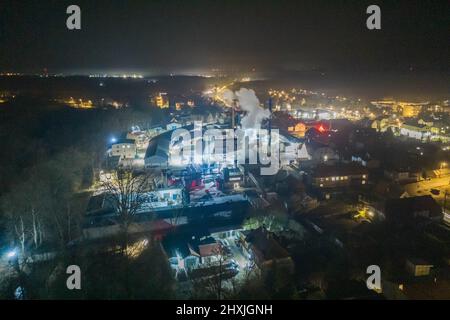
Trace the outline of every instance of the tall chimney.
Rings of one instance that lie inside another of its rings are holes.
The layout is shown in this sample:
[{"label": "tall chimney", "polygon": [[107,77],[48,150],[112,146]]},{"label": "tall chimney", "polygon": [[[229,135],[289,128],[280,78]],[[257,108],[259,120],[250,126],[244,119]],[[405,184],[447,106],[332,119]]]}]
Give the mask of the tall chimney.
[{"label": "tall chimney", "polygon": [[269,120],[269,126],[268,130],[269,136],[269,153],[271,150],[271,131],[272,127],[271,126],[272,110],[272,99],[273,98],[269,97],[269,109],[270,113]]},{"label": "tall chimney", "polygon": [[232,111],[232,129],[235,129],[236,127],[236,122],[235,124],[236,117],[235,113],[237,108],[237,99],[235,99],[233,100]]}]

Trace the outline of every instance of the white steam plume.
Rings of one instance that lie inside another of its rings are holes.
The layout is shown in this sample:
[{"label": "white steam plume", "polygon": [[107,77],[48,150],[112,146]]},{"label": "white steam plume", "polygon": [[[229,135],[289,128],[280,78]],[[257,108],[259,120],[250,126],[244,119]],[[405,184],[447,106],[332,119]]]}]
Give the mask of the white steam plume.
[{"label": "white steam plume", "polygon": [[[234,100],[237,100],[239,106],[242,111],[246,112],[245,116],[241,120],[241,125],[243,129],[257,129],[261,128],[261,124],[263,120],[270,117],[270,111],[261,107],[258,99],[253,89],[242,88],[238,91],[234,92],[228,89],[225,89],[218,93],[216,97],[223,102],[226,107],[234,107]],[[204,94],[210,97],[214,97],[214,93],[212,91]]]},{"label": "white steam plume", "polygon": [[246,112],[246,114],[241,120],[241,125],[243,129],[257,129],[261,128],[261,124],[263,120],[270,117],[270,111],[261,107],[258,99],[253,89],[242,88],[238,91],[234,93],[238,100],[241,110]]}]

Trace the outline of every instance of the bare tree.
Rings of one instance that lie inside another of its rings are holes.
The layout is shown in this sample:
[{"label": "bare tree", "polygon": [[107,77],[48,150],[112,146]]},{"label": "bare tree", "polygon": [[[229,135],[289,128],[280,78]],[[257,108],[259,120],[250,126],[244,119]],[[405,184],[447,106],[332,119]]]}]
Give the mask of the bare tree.
[{"label": "bare tree", "polygon": [[226,279],[225,276],[226,269],[225,268],[225,259],[224,250],[220,244],[214,251],[214,253],[217,257],[216,264],[217,262],[217,273],[211,277],[209,283],[209,287],[213,293],[215,293],[217,299],[219,300],[223,298],[224,292],[224,283]]},{"label": "bare tree", "polygon": [[181,197],[181,201],[178,207],[173,209],[172,211],[172,215],[169,217],[169,221],[174,229],[176,229],[181,222],[182,224],[182,219],[186,214],[187,210],[190,200],[189,195],[189,191],[185,188],[183,188],[182,191]]},{"label": "bare tree", "polygon": [[202,266],[201,270],[204,270],[204,275],[200,278],[193,280],[194,294],[202,298],[206,295],[208,298],[211,297],[218,300],[223,299],[227,294],[225,286],[225,282],[230,278],[227,273],[230,271],[226,267],[226,258],[225,253],[221,245],[218,245],[212,252],[215,259],[210,259],[206,262]]},{"label": "bare tree", "polygon": [[21,254],[23,256],[28,255],[32,249],[38,249],[42,244],[43,233],[41,211],[39,208],[39,204],[35,197],[36,193],[28,184],[21,184],[16,186],[11,193],[4,195],[0,201],[0,208],[5,214],[9,227],[10,231],[8,235],[10,241],[20,246]]},{"label": "bare tree", "polygon": [[124,243],[122,249],[126,251],[128,244],[128,239],[129,227],[139,212],[149,200],[149,192],[155,189],[154,176],[151,172],[139,172],[129,169],[121,169],[108,175],[106,180],[102,184],[103,189],[107,194],[107,201],[109,201],[116,211],[119,219],[119,223],[124,236]]}]

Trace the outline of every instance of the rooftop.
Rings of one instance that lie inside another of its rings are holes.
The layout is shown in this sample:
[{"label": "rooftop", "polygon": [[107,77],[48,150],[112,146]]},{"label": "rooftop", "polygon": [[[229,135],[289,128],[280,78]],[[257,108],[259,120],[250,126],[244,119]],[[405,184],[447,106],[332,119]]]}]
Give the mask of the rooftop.
[{"label": "rooftop", "polygon": [[326,177],[340,175],[357,175],[368,174],[368,170],[364,167],[356,165],[351,164],[347,165],[337,164],[339,165],[321,165],[317,167],[314,171],[314,176],[319,177]]},{"label": "rooftop", "polygon": [[412,217],[423,216],[425,215],[426,217],[433,218],[442,216],[442,209],[432,196],[428,195],[412,197],[407,198],[393,199],[387,200],[385,206],[385,213],[387,218],[392,217],[403,217],[408,216]]},{"label": "rooftop", "polygon": [[271,233],[263,228],[259,228],[251,231],[246,237],[246,241],[251,244],[255,252],[261,260],[266,261],[287,258],[289,257],[289,253],[274,239],[272,233]]}]

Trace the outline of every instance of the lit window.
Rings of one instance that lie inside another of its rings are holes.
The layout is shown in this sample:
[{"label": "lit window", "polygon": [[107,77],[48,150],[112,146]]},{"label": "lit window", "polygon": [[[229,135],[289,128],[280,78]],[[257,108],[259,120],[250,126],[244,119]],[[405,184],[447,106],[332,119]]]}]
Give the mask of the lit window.
[{"label": "lit window", "polygon": [[320,184],[320,187],[323,187],[323,184]]},{"label": "lit window", "polygon": [[366,175],[362,175],[362,178],[365,179],[366,177]]},{"label": "lit window", "polygon": [[365,184],[367,182],[364,180],[362,180],[362,184]]}]

